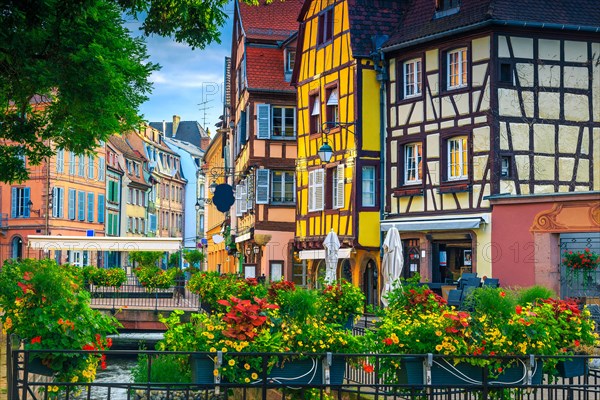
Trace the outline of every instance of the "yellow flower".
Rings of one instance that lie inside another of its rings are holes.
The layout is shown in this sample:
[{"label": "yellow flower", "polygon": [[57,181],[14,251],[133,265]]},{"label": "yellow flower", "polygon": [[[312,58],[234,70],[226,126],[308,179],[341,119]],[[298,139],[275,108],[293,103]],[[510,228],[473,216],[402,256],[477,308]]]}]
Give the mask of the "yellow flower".
[{"label": "yellow flower", "polygon": [[225,347],[223,347],[222,350],[223,352],[227,352],[227,348]]},{"label": "yellow flower", "polygon": [[246,383],[249,383],[250,381],[250,379],[246,377],[245,380]]},{"label": "yellow flower", "polygon": [[209,349],[209,352],[216,352],[217,351],[216,348],[212,347]]},{"label": "yellow flower", "polygon": [[250,366],[247,362],[244,366],[245,369],[248,370],[250,369]]},{"label": "yellow flower", "polygon": [[234,366],[235,364],[235,360],[232,359],[228,361],[228,363],[230,366]]},{"label": "yellow flower", "polygon": [[218,369],[214,369],[213,371],[213,375],[216,376],[220,375],[219,374],[219,373]]},{"label": "yellow flower", "polygon": [[438,330],[438,331],[435,332],[435,335],[439,337],[440,336],[442,336],[442,332]]},{"label": "yellow flower", "polygon": [[253,377],[251,378],[255,380],[259,377],[258,376],[256,373],[252,373],[251,377]]}]

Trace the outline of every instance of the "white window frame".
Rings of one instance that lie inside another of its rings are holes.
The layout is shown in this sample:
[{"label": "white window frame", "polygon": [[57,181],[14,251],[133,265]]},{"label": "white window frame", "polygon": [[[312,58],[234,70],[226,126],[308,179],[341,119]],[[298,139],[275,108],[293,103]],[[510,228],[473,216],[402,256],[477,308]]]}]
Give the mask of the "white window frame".
[{"label": "white window frame", "polygon": [[[376,204],[376,171],[375,166],[371,166],[367,165],[362,167],[361,197],[361,203],[363,207],[374,207]],[[365,175],[366,177],[365,170],[368,170],[372,171],[372,178],[366,179]],[[366,183],[370,183],[372,189],[368,192],[366,191],[367,187]],[[372,196],[372,201],[367,201],[368,198],[366,196]]]},{"label": "white window frame", "polygon": [[[416,142],[404,145],[404,183],[408,185],[413,184],[418,184],[422,183],[422,142]],[[414,178],[411,177],[411,172],[414,173]]]},{"label": "white window frame", "polygon": [[[447,89],[454,89],[466,87],[468,83],[468,74],[467,47],[455,49],[447,52],[446,59],[447,85]],[[452,85],[453,77],[456,77],[456,83]],[[452,71],[454,66],[456,66],[456,71]],[[453,60],[454,56],[456,56],[456,60]]]},{"label": "white window frame", "polygon": [[324,189],[325,187],[324,182],[325,170],[321,168],[310,171],[309,170],[308,192],[308,211],[311,212],[316,211],[320,211],[324,210]]},{"label": "white window frame", "polygon": [[403,98],[408,98],[417,97],[421,96],[422,92],[421,82],[422,80],[422,67],[421,58],[409,60],[403,63]]},{"label": "white window frame", "polygon": [[293,65],[295,62],[296,49],[294,48],[289,47],[285,49],[286,56],[285,57],[285,73],[292,73],[293,71],[294,66]]},{"label": "white window frame", "polygon": [[[447,174],[448,180],[463,180],[468,178],[468,140],[467,136],[458,136],[447,139]],[[458,164],[458,174],[454,174],[454,166]],[[457,154],[458,158],[454,163],[453,156],[453,152]]]}]

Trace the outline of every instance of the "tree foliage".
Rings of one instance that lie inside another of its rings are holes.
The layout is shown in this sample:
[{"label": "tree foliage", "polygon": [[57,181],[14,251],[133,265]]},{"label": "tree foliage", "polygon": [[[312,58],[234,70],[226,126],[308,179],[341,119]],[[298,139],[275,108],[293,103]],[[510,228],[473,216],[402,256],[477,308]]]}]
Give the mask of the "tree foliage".
[{"label": "tree foliage", "polygon": [[[139,126],[141,119],[138,115],[139,107],[151,94],[150,74],[159,67],[149,62],[144,38],[134,38],[124,26],[123,16],[145,17],[141,28],[146,35],[155,34],[174,37],[177,41],[201,48],[219,39],[219,29],[225,24],[227,0],[0,0],[0,129],[0,182],[24,181],[28,178],[28,166],[38,165],[59,147],[82,154],[92,152],[99,140],[104,140],[111,134],[124,132]],[[242,0],[250,4],[257,4],[258,0]]]}]

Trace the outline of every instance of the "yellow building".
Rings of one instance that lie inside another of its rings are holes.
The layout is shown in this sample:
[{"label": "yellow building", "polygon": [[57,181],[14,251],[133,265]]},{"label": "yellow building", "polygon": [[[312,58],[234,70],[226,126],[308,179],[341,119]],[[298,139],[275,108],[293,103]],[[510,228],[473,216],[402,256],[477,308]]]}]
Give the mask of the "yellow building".
[{"label": "yellow building", "polygon": [[[386,4],[389,8],[380,8],[377,1],[367,7],[356,1],[306,1],[299,17],[300,24],[296,62],[292,80],[297,88],[298,126],[297,195],[295,247],[297,251],[293,275],[313,283],[326,272],[322,242],[331,229],[337,234],[341,244],[337,276],[350,281],[362,288],[369,304],[378,304],[380,288],[380,173],[381,130],[380,65],[378,58],[370,56],[374,50],[372,38],[392,28],[399,11],[394,4]],[[332,158],[324,163],[317,153],[326,148],[325,144],[331,146]]]}]

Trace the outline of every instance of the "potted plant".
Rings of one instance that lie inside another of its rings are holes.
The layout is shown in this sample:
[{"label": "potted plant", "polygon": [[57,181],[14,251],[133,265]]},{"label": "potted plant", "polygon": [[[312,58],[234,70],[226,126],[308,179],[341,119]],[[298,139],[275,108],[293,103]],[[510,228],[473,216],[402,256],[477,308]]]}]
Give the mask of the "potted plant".
[{"label": "potted plant", "polygon": [[324,319],[327,323],[333,323],[341,325],[347,329],[351,329],[354,321],[362,316],[365,303],[365,297],[360,288],[344,280],[325,286],[320,293],[318,307],[321,312]]},{"label": "potted plant", "polygon": [[[3,327],[7,334],[15,334],[22,338],[24,350],[90,350],[89,354],[49,352],[31,354],[26,368],[32,373],[32,363],[46,369],[60,381],[67,382],[93,382],[97,367],[106,368],[106,361],[101,352],[111,346],[111,340],[106,335],[117,333],[118,321],[113,317],[107,316],[89,307],[90,295],[86,290],[82,290],[83,277],[79,268],[68,265],[60,266],[51,260],[27,260],[7,261],[0,272],[0,307],[5,312],[2,316]],[[58,392],[48,393],[49,397],[58,396]]]},{"label": "potted plant", "polygon": [[564,252],[562,262],[566,269],[566,279],[569,284],[580,282],[583,287],[586,287],[594,284],[596,271],[600,263],[600,255],[587,248],[582,251],[572,251]]}]

